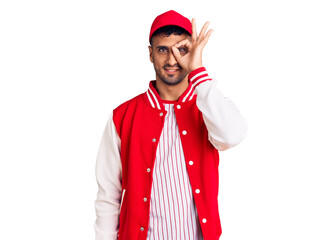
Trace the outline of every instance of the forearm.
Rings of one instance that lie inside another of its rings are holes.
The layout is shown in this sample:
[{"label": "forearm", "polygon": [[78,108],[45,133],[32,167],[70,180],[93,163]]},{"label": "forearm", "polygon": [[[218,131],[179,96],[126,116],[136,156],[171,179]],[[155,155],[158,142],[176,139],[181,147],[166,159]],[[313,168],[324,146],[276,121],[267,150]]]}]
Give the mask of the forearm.
[{"label": "forearm", "polygon": [[197,98],[196,102],[197,106],[202,113],[208,132],[210,142],[219,150],[223,151],[240,143],[247,135],[247,125],[246,121],[238,109],[229,98],[224,97],[221,91],[216,88],[217,79],[211,79],[208,75],[205,68],[199,68],[189,73],[189,79],[195,88],[195,93],[197,94]]}]

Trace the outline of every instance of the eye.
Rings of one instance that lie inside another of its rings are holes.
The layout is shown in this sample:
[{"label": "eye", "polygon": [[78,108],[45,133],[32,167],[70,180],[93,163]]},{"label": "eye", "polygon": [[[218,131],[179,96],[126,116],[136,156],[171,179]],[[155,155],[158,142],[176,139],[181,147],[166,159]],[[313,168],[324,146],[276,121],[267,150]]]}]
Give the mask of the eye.
[{"label": "eye", "polygon": [[159,49],[158,47],[158,52],[161,53],[167,53],[168,50],[166,48],[160,47]]},{"label": "eye", "polygon": [[184,53],[188,52],[187,51],[187,48],[185,47],[180,47],[178,48],[179,52]]}]

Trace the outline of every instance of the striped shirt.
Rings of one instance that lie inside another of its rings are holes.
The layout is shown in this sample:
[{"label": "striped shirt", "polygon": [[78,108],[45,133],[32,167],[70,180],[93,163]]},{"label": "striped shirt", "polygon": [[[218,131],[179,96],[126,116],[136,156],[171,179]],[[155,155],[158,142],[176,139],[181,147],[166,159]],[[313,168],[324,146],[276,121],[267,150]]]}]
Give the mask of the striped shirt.
[{"label": "striped shirt", "polygon": [[164,126],[157,149],[153,175],[153,181],[151,193],[149,223],[147,240],[151,240],[183,240],[202,240],[203,238],[200,226],[191,186],[186,167],[180,136],[174,111],[174,104],[169,101],[165,101],[164,106],[167,113],[165,117]]}]

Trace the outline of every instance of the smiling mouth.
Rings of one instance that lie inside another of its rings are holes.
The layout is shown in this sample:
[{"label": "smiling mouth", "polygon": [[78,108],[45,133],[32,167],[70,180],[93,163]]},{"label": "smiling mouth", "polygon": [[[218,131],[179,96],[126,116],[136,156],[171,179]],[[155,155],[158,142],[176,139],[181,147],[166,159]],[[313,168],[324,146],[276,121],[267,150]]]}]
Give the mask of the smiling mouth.
[{"label": "smiling mouth", "polygon": [[174,73],[178,71],[180,69],[175,69],[163,68],[165,69],[167,73]]}]

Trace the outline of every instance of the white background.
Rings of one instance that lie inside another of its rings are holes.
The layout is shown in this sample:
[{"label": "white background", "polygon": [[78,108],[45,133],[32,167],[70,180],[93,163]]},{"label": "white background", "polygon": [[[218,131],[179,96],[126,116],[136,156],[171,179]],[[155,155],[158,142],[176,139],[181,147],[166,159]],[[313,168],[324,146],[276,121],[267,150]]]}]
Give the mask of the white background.
[{"label": "white background", "polygon": [[331,66],[331,9],[328,1],[314,0],[232,1],[90,1],[84,0],[24,1],[6,0],[0,2],[0,160],[0,239],[7,240],[17,239],[54,240],[95,239],[93,226],[95,218],[94,204],[97,188],[94,172],[96,156],[102,133],[111,111],[121,103],[147,90],[149,80],[155,79],[154,69],[148,58],[148,36],[151,23],[156,16],[172,8],[188,17],[197,19],[198,30],[208,19],[214,31],[204,51],[204,63],[210,75],[218,79],[218,88],[233,101],[247,120],[249,129],[247,138],[239,145],[220,154],[221,191],[219,196],[221,220],[223,228],[222,240],[246,240],[302,239],[331,240],[331,212],[330,139],[331,133],[330,96]]}]

